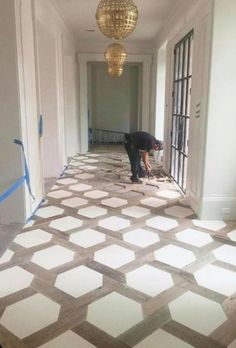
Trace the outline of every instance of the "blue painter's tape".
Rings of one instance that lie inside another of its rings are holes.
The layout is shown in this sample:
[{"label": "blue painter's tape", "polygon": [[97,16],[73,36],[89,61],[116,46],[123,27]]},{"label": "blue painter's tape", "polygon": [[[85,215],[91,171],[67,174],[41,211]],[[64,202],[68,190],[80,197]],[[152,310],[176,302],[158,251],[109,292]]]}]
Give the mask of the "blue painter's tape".
[{"label": "blue painter's tape", "polygon": [[16,144],[20,146],[21,146],[23,154],[24,160],[24,164],[25,178],[29,193],[34,200],[35,200],[35,198],[33,194],[32,193],[31,187],[30,180],[29,172],[26,159],[24,148],[24,146],[22,142],[22,141],[15,139],[14,142]]},{"label": "blue painter's tape", "polygon": [[35,200],[35,198],[32,193],[30,182],[30,179],[29,172],[25,155],[24,148],[22,141],[15,139],[14,142],[16,144],[20,146],[21,146],[23,154],[24,160],[24,169],[25,175],[20,178],[1,195],[0,196],[0,203],[7,199],[10,195],[11,195],[25,182],[26,182],[28,189],[29,192],[32,198]]},{"label": "blue painter's tape", "polygon": [[0,196],[0,202],[3,202],[5,200],[13,193],[23,184],[26,179],[25,175],[24,177],[23,175],[21,178],[17,180],[14,184],[1,195]]}]

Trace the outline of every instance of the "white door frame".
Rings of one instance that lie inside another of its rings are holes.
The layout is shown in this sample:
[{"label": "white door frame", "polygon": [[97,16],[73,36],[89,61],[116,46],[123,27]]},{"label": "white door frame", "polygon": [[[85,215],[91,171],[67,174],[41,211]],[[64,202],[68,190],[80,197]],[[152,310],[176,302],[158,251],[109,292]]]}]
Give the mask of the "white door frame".
[{"label": "white door frame", "polygon": [[[104,55],[96,53],[78,53],[79,73],[79,93],[80,101],[79,105],[80,117],[80,152],[84,153],[88,151],[88,83],[87,64],[90,62],[104,62]],[[141,88],[142,92],[141,111],[141,130],[149,132],[150,128],[150,85],[151,71],[152,55],[139,55],[129,54],[126,62],[138,63],[142,63],[143,68],[142,71],[142,84]]]}]

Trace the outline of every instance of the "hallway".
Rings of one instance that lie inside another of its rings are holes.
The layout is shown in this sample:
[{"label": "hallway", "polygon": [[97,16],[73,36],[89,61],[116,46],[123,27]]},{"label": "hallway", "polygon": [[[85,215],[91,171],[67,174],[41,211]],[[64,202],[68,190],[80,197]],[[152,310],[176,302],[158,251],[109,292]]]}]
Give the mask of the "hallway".
[{"label": "hallway", "polygon": [[51,189],[43,206],[38,209],[34,217],[17,236],[0,259],[0,342],[3,348],[130,348],[207,348],[236,348],[235,322],[236,318],[236,222],[210,221],[199,221],[174,184],[158,170],[158,179],[146,180],[140,185],[129,184],[129,163],[126,155],[121,150],[107,153],[101,151],[74,156],[64,174]]}]

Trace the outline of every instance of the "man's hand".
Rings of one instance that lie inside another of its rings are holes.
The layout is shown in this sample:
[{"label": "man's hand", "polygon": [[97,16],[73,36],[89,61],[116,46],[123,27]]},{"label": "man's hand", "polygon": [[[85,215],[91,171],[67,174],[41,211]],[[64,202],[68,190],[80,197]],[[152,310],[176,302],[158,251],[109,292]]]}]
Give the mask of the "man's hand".
[{"label": "man's hand", "polygon": [[151,178],[152,180],[154,176],[151,170],[148,170],[148,173],[147,173],[149,181]]}]

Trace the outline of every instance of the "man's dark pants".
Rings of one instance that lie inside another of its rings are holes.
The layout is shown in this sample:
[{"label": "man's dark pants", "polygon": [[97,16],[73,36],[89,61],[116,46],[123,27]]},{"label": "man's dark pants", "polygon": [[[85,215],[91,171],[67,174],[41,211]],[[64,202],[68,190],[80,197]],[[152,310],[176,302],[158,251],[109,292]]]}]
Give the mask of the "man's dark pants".
[{"label": "man's dark pants", "polygon": [[131,180],[134,180],[138,178],[139,177],[143,177],[145,176],[145,172],[141,165],[140,160],[141,162],[141,156],[138,149],[136,147],[133,140],[131,135],[127,134],[125,134],[125,140],[124,145],[130,161],[132,175]]}]

